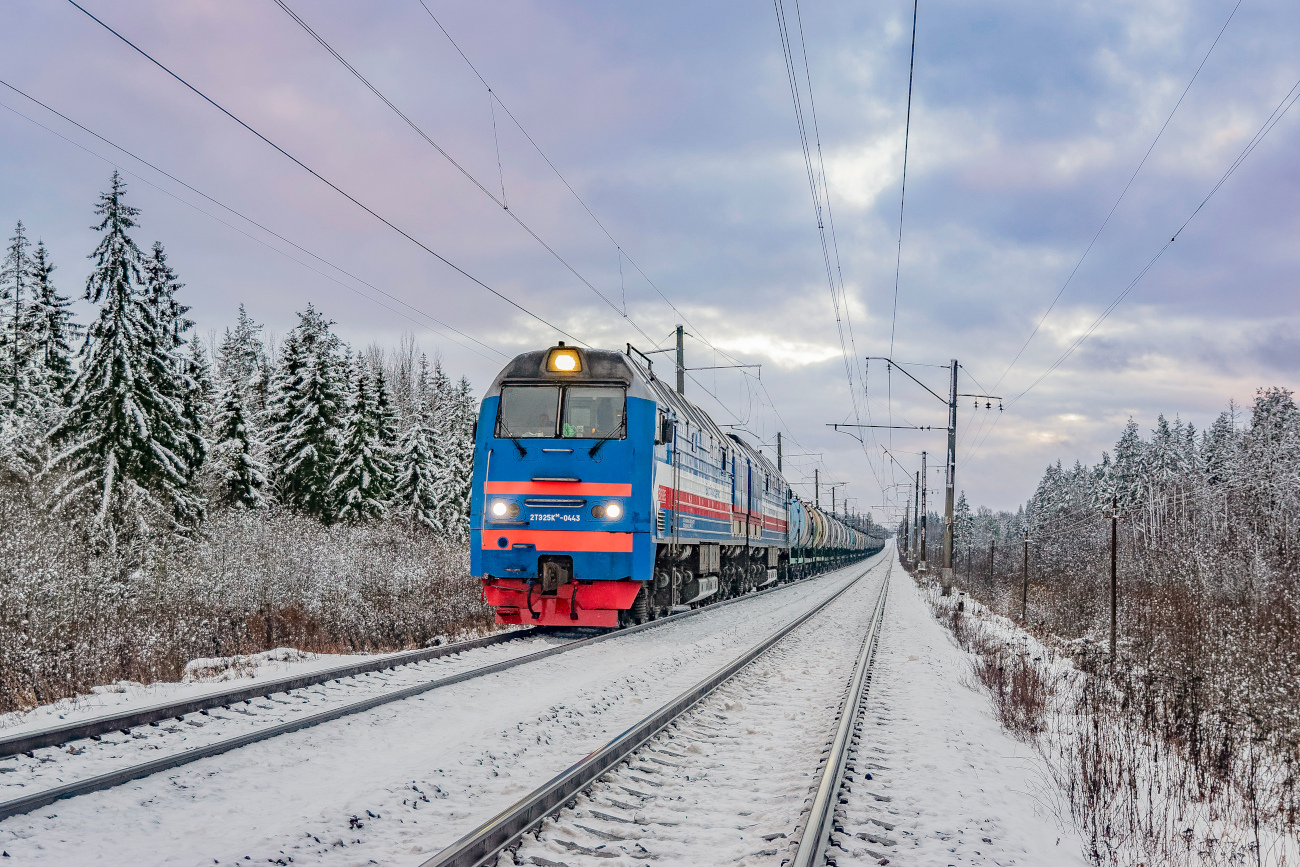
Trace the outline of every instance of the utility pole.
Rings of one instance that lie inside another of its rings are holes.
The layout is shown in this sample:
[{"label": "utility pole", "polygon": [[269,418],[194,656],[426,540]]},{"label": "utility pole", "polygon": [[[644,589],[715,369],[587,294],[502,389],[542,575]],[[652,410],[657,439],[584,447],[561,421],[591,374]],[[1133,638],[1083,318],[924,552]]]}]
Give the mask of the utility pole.
[{"label": "utility pole", "polygon": [[905,504],[905,516],[903,532],[903,543],[906,547],[910,538],[911,530],[911,503],[910,500]]},{"label": "utility pole", "polygon": [[814,469],[814,484],[815,488],[814,503],[815,507],[819,508],[820,501],[819,498],[820,493],[819,474],[819,469]]},{"label": "utility pole", "polygon": [[1022,612],[1021,619],[1022,623],[1026,620],[1027,608],[1028,571],[1029,544],[1030,540],[1027,528],[1024,534],[1024,546],[1022,570],[1023,581],[1022,586]]},{"label": "utility pole", "polygon": [[953,577],[953,558],[954,529],[953,525],[954,515],[956,430],[957,404],[958,361],[952,358],[950,365],[949,421],[948,426],[945,503],[945,519],[943,539],[941,578],[945,582],[951,582]]},{"label": "utility pole", "polygon": [[778,431],[776,436],[777,440],[776,449],[777,447],[777,468],[779,472],[783,472],[782,432]]},{"label": "utility pole", "polygon": [[1110,571],[1110,656],[1112,664],[1116,662],[1117,642],[1117,526],[1118,510],[1117,496],[1113,496],[1111,508]]},{"label": "utility pole", "polygon": [[835,491],[836,485],[831,485],[831,514],[833,517],[836,513],[836,508],[835,504],[836,502]]},{"label": "utility pole", "polygon": [[927,502],[927,485],[928,477],[926,473],[927,459],[927,452],[923,450],[921,454],[922,462],[920,476],[920,510],[919,514],[920,536],[920,554],[919,569],[924,573],[927,569],[927,563],[928,555],[926,534],[928,513]]},{"label": "utility pole", "polygon": [[991,598],[994,586],[995,553],[996,547],[996,541],[991,539],[990,546],[989,592]]},{"label": "utility pole", "polygon": [[685,381],[684,338],[684,330],[683,326],[679,324],[676,328],[676,390],[679,395],[684,395]]},{"label": "utility pole", "polygon": [[914,494],[914,506],[913,517],[914,515],[912,538],[912,558],[913,563],[917,562],[919,551],[920,515],[920,471],[915,473]]}]

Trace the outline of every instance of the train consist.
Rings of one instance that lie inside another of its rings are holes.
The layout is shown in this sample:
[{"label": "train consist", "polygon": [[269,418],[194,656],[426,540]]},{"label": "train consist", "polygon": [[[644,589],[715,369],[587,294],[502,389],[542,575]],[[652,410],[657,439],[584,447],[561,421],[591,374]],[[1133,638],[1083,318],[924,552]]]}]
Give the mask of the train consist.
[{"label": "train consist", "polygon": [[858,530],[794,496],[775,464],[737,435],[723,432],[708,415],[654,375],[650,360],[629,346],[626,353],[559,346],[519,355],[502,370],[483,399],[477,426],[471,508],[471,572],[483,581],[485,598],[502,624],[614,627],[654,619],[676,606],[732,596],[779,581],[805,577],[872,554],[882,548],[883,540]]}]

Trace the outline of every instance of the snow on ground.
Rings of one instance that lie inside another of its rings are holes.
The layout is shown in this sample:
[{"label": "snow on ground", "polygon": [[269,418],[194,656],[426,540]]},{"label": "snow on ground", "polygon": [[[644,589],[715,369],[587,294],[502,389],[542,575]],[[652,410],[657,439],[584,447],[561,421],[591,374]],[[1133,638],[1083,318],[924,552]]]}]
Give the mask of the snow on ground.
[{"label": "snow on ground", "polygon": [[[159,682],[147,685],[129,681],[93,687],[91,694],[64,699],[25,711],[0,714],[0,737],[47,728],[62,722],[79,721],[222,692],[230,688],[230,681],[250,685],[378,659],[396,654],[326,654],[304,653],[288,648],[278,648],[257,654],[196,660],[187,665],[185,678],[180,682]],[[470,640],[480,635],[458,636],[457,640]]]},{"label": "snow on ground", "polygon": [[[792,855],[792,842],[834,731],[879,590],[892,561],[880,561],[871,575],[788,636],[579,797],[574,808],[562,810],[558,821],[547,820],[537,836],[528,835],[513,859],[501,858],[500,864],[558,865],[699,865],[703,864],[780,865]],[[893,581],[911,581],[896,567]]]},{"label": "snow on ground", "polygon": [[84,863],[150,864],[308,863],[341,864],[387,863],[416,864],[441,849],[798,614],[826,598],[862,572],[860,565],[690,618],[463,683],[201,761],[141,781],[70,800],[0,822],[0,847],[12,857],[4,865]]},{"label": "snow on ground", "polygon": [[1084,865],[1082,840],[1060,817],[1066,808],[1038,753],[1004,732],[987,697],[976,688],[970,660],[931,614],[920,588],[896,569],[864,719],[849,800],[840,821],[843,831],[833,837],[845,851],[837,854],[836,867],[873,864],[922,865]]}]

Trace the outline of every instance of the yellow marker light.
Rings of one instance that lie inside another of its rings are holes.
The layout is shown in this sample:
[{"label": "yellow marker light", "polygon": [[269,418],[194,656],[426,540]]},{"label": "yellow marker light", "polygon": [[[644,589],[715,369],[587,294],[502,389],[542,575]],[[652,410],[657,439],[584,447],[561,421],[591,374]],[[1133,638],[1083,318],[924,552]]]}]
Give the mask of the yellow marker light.
[{"label": "yellow marker light", "polygon": [[497,501],[492,504],[491,509],[493,516],[498,517],[502,517],[506,516],[508,509],[507,503],[503,501]]},{"label": "yellow marker light", "polygon": [[568,373],[581,371],[581,362],[577,350],[572,348],[566,348],[562,341],[558,346],[550,351],[547,362],[547,371],[552,372],[561,372]]},{"label": "yellow marker light", "polygon": [[606,516],[611,519],[618,519],[622,513],[622,507],[618,502],[607,504],[605,511]]}]

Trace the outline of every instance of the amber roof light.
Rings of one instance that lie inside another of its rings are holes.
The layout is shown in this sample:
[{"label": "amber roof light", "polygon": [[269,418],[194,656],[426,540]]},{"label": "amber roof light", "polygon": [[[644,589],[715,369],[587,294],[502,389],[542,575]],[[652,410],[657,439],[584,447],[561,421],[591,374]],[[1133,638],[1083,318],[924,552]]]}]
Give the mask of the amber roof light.
[{"label": "amber roof light", "polygon": [[560,342],[557,347],[550,350],[547,361],[547,372],[573,373],[582,371],[581,362],[577,349],[567,348],[564,343]]}]

